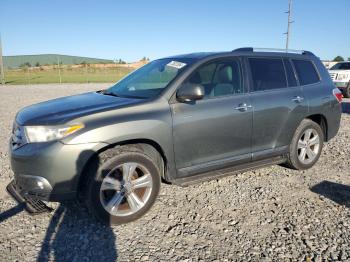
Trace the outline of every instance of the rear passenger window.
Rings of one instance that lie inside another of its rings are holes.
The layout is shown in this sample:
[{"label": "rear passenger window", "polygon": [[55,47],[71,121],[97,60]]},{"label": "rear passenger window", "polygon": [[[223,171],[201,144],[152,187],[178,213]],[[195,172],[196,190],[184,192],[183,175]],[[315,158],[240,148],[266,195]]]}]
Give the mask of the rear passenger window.
[{"label": "rear passenger window", "polygon": [[316,83],[320,81],[319,76],[312,62],[311,61],[301,60],[292,60],[295,68],[301,85],[306,85]]},{"label": "rear passenger window", "polygon": [[283,88],[287,87],[287,84],[285,72],[283,64],[282,59],[265,58],[249,58],[249,62],[251,70],[252,75],[253,85],[254,91],[260,91],[274,89]]},{"label": "rear passenger window", "polygon": [[297,82],[295,76],[292,66],[289,60],[287,59],[283,59],[287,75],[288,85],[290,87],[297,86]]}]

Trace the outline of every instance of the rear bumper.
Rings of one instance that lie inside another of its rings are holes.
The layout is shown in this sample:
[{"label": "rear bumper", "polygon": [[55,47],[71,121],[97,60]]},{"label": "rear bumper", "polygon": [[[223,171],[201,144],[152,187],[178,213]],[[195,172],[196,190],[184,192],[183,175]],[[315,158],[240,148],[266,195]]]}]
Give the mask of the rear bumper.
[{"label": "rear bumper", "polygon": [[14,173],[14,177],[16,185],[21,194],[26,194],[33,198],[49,201],[58,201],[72,199],[76,197],[78,188],[79,179],[84,167],[90,158],[96,151],[102,147],[101,144],[91,143],[71,145],[67,145],[60,142],[51,142],[49,143],[39,143],[27,144],[14,150],[10,149],[11,167]]},{"label": "rear bumper", "polygon": [[342,109],[342,105],[335,100],[331,103],[331,105],[328,111],[325,113],[327,121],[327,134],[326,141],[328,141],[335,137],[337,134],[339,130],[341,121]]}]

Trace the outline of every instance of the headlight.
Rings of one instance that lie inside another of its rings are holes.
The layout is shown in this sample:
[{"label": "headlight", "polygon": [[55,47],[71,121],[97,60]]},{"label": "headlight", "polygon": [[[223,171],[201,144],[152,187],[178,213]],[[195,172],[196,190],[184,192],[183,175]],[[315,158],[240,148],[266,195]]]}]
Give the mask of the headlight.
[{"label": "headlight", "polygon": [[345,73],[339,73],[337,77],[337,80],[346,80],[349,76],[349,74]]},{"label": "headlight", "polygon": [[44,142],[62,139],[63,138],[76,132],[84,127],[84,125],[73,125],[69,126],[26,126],[24,127],[26,136],[29,143],[34,142]]}]

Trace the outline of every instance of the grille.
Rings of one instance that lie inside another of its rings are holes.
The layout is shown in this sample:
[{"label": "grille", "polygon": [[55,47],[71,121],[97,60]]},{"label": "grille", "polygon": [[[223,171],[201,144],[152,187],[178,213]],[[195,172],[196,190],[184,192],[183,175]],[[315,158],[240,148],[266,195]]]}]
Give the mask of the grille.
[{"label": "grille", "polygon": [[329,73],[332,80],[336,80],[337,74],[338,73]]},{"label": "grille", "polygon": [[26,144],[26,140],[24,132],[24,128],[20,126],[16,123],[14,123],[12,131],[11,141],[10,142],[13,150],[14,150]]}]

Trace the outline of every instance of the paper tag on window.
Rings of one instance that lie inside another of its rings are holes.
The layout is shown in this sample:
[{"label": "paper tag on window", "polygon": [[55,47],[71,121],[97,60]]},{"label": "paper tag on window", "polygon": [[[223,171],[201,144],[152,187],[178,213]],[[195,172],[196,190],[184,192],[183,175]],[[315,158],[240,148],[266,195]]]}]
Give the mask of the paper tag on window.
[{"label": "paper tag on window", "polygon": [[179,69],[184,68],[182,67],[186,66],[186,63],[184,63],[176,61],[172,61],[166,65],[172,67]]}]

